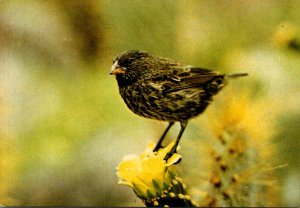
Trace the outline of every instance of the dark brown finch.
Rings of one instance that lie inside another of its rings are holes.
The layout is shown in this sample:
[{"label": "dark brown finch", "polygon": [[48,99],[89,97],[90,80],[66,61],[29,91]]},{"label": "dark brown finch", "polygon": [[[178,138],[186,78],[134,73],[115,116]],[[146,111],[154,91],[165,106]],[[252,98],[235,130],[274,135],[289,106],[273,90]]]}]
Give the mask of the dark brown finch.
[{"label": "dark brown finch", "polygon": [[220,91],[228,78],[234,78],[248,75],[245,73],[240,73],[229,75],[225,75],[214,71],[181,64],[171,59],[154,56],[142,51],[133,50],[127,51],[118,55],[114,58],[110,74],[115,75],[119,86],[119,91],[128,108],[136,114],[148,118],[170,122],[168,126],[159,140],[153,151],[156,151],[162,147],[162,142],[171,126],[176,122],[180,122],[181,128],[175,143],[170,152],[166,155],[165,160],[171,157],[176,151],[177,146],[187,124],[189,119],[201,114],[212,101],[212,97]]}]

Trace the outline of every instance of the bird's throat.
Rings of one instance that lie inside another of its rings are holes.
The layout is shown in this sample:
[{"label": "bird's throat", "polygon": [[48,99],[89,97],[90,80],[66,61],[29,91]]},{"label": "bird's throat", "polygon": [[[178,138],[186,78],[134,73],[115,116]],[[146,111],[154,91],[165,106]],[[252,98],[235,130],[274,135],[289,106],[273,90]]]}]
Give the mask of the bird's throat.
[{"label": "bird's throat", "polygon": [[135,76],[134,76],[126,74],[119,74],[117,75],[116,76],[116,77],[119,87],[122,87],[131,85],[138,80],[137,79]]}]

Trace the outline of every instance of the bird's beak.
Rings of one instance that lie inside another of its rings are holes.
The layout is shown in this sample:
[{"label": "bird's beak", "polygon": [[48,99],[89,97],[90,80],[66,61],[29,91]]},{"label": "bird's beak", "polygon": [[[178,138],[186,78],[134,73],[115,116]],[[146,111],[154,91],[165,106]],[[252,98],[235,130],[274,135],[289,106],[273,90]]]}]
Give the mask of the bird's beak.
[{"label": "bird's beak", "polygon": [[112,65],[111,70],[109,74],[110,75],[124,74],[125,73],[125,69],[118,65],[118,61],[117,61]]}]

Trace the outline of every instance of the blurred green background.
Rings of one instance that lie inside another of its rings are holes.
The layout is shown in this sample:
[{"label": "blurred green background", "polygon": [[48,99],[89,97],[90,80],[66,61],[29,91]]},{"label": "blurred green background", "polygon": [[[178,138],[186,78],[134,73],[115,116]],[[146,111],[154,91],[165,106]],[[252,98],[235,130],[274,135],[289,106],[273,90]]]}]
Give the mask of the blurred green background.
[{"label": "blurred green background", "polygon": [[[277,164],[288,164],[278,172],[278,181],[280,185],[280,206],[295,206],[300,204],[300,150],[299,136],[300,132],[300,51],[299,47],[300,33],[300,0],[269,0],[261,1],[251,0],[197,1],[169,0],[162,1],[156,0],[143,1],[139,0],[70,0],[66,1],[52,0],[1,0],[0,5],[0,159],[0,205],[70,205],[93,206],[142,206],[141,200],[137,199],[129,188],[117,185],[115,168],[125,154],[142,152],[149,141],[158,139],[167,124],[136,116],[128,110],[119,95],[115,78],[108,75],[114,55],[129,49],[138,49],[148,51],[156,55],[172,58],[186,64],[215,69],[221,72],[248,72],[251,76],[242,83],[252,89],[255,94],[262,99],[271,100],[275,106],[276,119],[274,123],[278,130],[273,138],[278,147],[279,154],[273,157]],[[183,157],[193,153],[192,145],[187,145],[194,134],[202,128],[194,122],[199,118],[192,120],[181,145]],[[169,138],[175,137],[177,128],[171,132]]]}]

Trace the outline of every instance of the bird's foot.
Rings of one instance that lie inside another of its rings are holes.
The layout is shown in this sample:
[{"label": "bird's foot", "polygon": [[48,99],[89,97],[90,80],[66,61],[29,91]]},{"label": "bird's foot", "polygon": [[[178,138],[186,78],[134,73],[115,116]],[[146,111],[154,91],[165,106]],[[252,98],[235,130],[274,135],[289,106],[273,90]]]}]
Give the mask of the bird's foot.
[{"label": "bird's foot", "polygon": [[153,152],[156,152],[157,153],[159,149],[164,148],[164,146],[160,145],[156,145],[154,149],[153,148]]},{"label": "bird's foot", "polygon": [[[174,149],[170,149],[172,150],[166,154],[165,158],[164,159],[167,163],[168,159],[172,157],[175,152],[176,154],[176,151],[172,151]],[[181,162],[181,158],[175,163],[173,164],[177,164]]]},{"label": "bird's foot", "polygon": [[171,151],[167,153],[164,159],[167,163],[168,159],[175,153],[172,153]]}]

